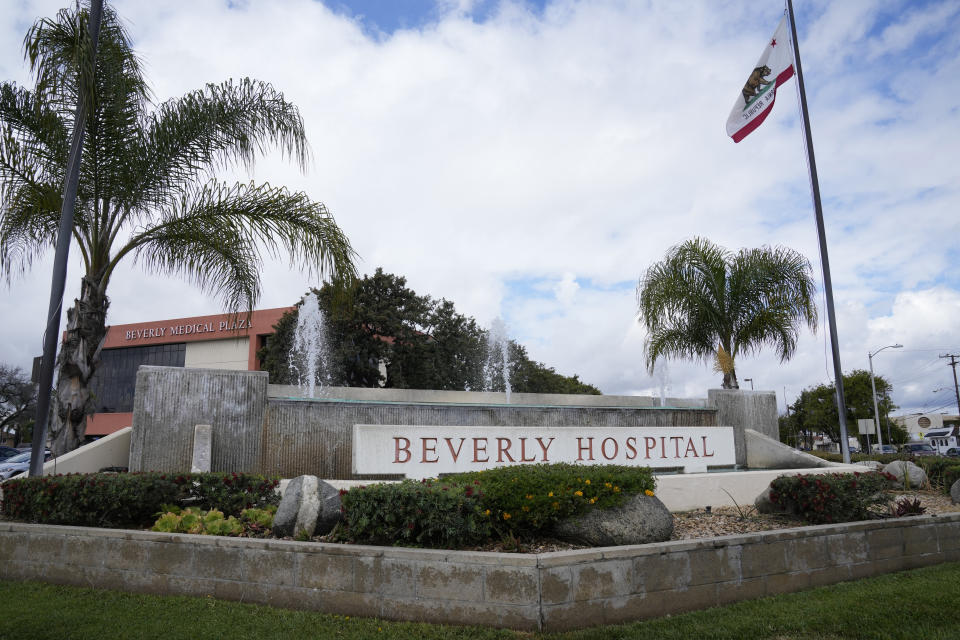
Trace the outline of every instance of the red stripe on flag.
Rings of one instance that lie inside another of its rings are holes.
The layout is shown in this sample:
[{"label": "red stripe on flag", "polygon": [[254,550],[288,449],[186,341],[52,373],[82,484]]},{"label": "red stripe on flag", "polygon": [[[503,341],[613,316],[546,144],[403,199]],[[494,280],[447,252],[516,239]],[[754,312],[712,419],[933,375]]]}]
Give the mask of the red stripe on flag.
[{"label": "red stripe on flag", "polygon": [[734,134],[732,138],[735,143],[738,143],[762,124],[771,111],[775,102],[776,92],[782,84],[791,78],[794,74],[794,70],[792,64],[776,77],[776,85],[774,88],[774,96],[767,108],[745,126]]}]

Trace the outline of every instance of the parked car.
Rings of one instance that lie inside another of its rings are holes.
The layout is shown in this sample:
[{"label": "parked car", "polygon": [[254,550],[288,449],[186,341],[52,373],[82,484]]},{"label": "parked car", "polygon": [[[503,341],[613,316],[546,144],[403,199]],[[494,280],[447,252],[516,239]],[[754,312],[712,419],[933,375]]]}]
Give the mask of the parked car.
[{"label": "parked car", "polygon": [[886,445],[873,445],[872,448],[873,453],[878,454],[897,454],[897,448],[892,445],[884,444]]},{"label": "parked car", "polygon": [[[31,452],[24,452],[0,462],[0,479],[5,480],[20,473],[28,471],[30,466]],[[46,461],[52,459],[52,453],[46,449],[44,460]]]},{"label": "parked car", "polygon": [[920,457],[927,456],[934,456],[938,455],[935,449],[931,445],[924,443],[906,443],[901,448],[901,452]]},{"label": "parked car", "polygon": [[945,456],[950,457],[960,457],[960,448],[956,447],[952,447],[947,449],[944,454]]},{"label": "parked car", "polygon": [[0,461],[10,458],[21,453],[21,450],[8,446],[0,445]]}]

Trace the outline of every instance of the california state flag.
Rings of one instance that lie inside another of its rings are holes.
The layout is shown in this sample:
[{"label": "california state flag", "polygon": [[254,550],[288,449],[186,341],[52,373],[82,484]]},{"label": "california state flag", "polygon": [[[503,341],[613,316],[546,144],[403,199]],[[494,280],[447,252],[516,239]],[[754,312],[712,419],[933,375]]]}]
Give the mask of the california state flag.
[{"label": "california state flag", "polygon": [[777,89],[794,75],[792,50],[789,39],[787,17],[784,16],[777,28],[773,37],[767,45],[750,75],[728,118],[726,126],[727,134],[733,138],[734,142],[739,142],[760,125],[771,111],[775,100]]}]

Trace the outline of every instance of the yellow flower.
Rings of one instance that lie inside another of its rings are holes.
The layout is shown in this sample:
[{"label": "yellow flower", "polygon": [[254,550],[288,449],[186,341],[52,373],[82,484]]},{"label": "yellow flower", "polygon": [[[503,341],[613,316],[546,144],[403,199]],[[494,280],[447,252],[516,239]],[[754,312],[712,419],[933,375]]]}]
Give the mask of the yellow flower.
[{"label": "yellow flower", "polygon": [[590,485],[591,483],[590,479],[588,479],[583,482],[587,485]]},{"label": "yellow flower", "polygon": [[575,492],[574,491],[574,495],[580,497],[584,496],[583,495],[583,492],[579,490]]},{"label": "yellow flower", "polygon": [[594,497],[590,499],[590,503],[592,504],[596,502],[597,499],[598,498]]},{"label": "yellow flower", "polygon": [[528,494],[525,496],[527,500],[532,500],[534,496],[532,494]]},{"label": "yellow flower", "polygon": [[486,511],[485,509],[484,515],[489,516],[491,512],[488,508]]},{"label": "yellow flower", "polygon": [[510,519],[512,517],[510,513],[505,512],[503,515],[503,519],[506,520]]},{"label": "yellow flower", "polygon": [[554,495],[554,494],[552,491],[548,493],[548,497],[553,497]]},{"label": "yellow flower", "polygon": [[525,512],[529,512],[529,510],[530,510],[528,506],[524,505],[522,508],[523,511]]},{"label": "yellow flower", "polygon": [[614,486],[613,489],[613,490],[615,493],[619,493],[620,492],[620,488],[618,486]]},{"label": "yellow flower", "polygon": [[553,502],[552,505],[554,509],[559,509],[559,502]]},{"label": "yellow flower", "polygon": [[646,495],[651,497],[655,495],[653,491],[649,490],[646,490],[644,491],[645,495]]},{"label": "yellow flower", "polygon": [[606,488],[610,489],[612,486],[612,484],[610,482],[606,482],[605,485]]}]

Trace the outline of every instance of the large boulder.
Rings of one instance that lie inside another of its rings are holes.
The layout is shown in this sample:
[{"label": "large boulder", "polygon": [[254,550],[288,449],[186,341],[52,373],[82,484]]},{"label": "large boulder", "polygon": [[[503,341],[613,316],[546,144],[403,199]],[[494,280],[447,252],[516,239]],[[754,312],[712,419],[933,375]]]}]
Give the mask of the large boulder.
[{"label": "large boulder", "polygon": [[951,500],[953,504],[960,504],[960,479],[956,480],[951,487],[950,492]]},{"label": "large boulder", "polygon": [[622,506],[603,509],[593,509],[581,515],[562,521],[556,525],[553,532],[556,537],[564,541],[598,547],[640,544],[669,540],[673,531],[673,516],[662,502],[654,496],[639,494],[627,499]]},{"label": "large boulder", "polygon": [[883,469],[884,472],[892,474],[896,479],[898,484],[906,488],[916,489],[926,485],[928,481],[927,475],[923,469],[912,462],[901,460],[896,460],[886,465]]},{"label": "large boulder", "polygon": [[338,489],[312,475],[303,475],[292,479],[285,490],[273,522],[273,532],[276,537],[292,537],[300,535],[312,536],[327,534],[339,522],[341,502]]}]

